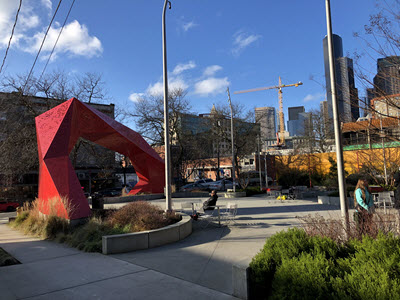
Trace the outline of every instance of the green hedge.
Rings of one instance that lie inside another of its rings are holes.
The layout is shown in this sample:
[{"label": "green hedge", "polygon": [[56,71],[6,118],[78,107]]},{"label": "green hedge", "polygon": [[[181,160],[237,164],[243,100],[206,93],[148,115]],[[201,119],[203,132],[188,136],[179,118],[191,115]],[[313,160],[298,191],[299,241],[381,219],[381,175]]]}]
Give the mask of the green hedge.
[{"label": "green hedge", "polygon": [[253,299],[390,299],[400,299],[400,240],[390,235],[380,234],[376,240],[365,236],[362,241],[351,241],[344,245],[338,245],[329,238],[321,237],[309,237],[302,229],[290,229],[274,235],[266,241],[264,248],[253,259],[250,265],[251,291]]}]

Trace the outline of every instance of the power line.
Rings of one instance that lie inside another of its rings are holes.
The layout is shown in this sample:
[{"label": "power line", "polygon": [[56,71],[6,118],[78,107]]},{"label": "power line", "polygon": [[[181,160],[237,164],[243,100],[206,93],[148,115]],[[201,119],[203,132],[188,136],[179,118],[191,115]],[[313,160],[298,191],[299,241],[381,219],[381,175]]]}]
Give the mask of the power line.
[{"label": "power line", "polygon": [[41,74],[39,78],[39,82],[44,74],[48,64],[52,56],[56,46],[64,28],[69,16],[75,1],[76,0],[73,0],[70,7],[60,31],[55,43],[49,56]]},{"label": "power line", "polygon": [[9,47],[10,49],[11,42],[14,32],[17,22],[19,13],[21,8],[22,2],[22,0],[20,0],[19,6],[17,11],[14,23],[11,34],[8,44],[5,54],[4,58],[3,59],[2,64],[0,68],[0,74],[2,70],[5,63],[6,58],[8,53]]},{"label": "power line", "polygon": [[25,83],[22,89],[22,93],[24,93],[26,86],[29,80],[34,68],[41,51],[41,50],[46,39],[48,33],[51,27],[53,21],[57,13],[59,8],[62,1],[63,0],[60,0],[57,7],[55,11],[48,27],[45,34],[40,47],[37,54],[33,64],[27,78]]}]

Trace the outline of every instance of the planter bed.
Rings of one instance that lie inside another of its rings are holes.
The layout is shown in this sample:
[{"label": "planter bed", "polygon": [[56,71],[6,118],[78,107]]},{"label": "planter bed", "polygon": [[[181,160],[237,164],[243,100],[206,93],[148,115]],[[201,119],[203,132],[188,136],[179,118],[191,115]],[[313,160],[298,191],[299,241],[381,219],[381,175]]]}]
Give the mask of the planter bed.
[{"label": "planter bed", "polygon": [[188,215],[183,215],[181,221],[177,223],[158,229],[134,233],[103,236],[102,239],[102,254],[114,254],[146,249],[164,245],[184,239],[192,233],[192,219]]}]

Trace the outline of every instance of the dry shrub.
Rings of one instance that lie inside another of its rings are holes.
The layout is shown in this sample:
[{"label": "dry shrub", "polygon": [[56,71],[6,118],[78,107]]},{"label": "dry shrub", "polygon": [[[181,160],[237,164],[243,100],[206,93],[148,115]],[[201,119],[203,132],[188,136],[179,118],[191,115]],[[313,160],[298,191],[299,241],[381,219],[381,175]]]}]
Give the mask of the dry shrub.
[{"label": "dry shrub", "polygon": [[64,218],[58,216],[58,212],[63,212],[64,208],[66,212],[71,212],[73,208],[68,202],[67,199],[62,197],[63,198],[55,198],[49,199],[49,214],[45,215],[41,213],[39,208],[41,204],[38,198],[31,202],[25,202],[22,208],[22,210],[17,217],[13,225],[15,227],[20,227],[24,233],[45,238],[55,238],[58,233],[62,233],[66,234],[69,230],[69,222]]},{"label": "dry shrub", "polygon": [[384,214],[380,212],[376,212],[371,219],[370,222],[365,223],[362,229],[354,221],[350,221],[350,229],[348,233],[347,240],[344,233],[345,229],[344,225],[341,219],[334,219],[332,218],[326,219],[318,214],[314,215],[308,215],[304,217],[297,217],[302,222],[301,226],[309,236],[318,236],[327,237],[340,244],[345,244],[348,240],[353,239],[361,240],[363,235],[367,235],[373,238],[377,237],[380,232],[384,234],[391,233],[397,235],[398,216],[392,213]]},{"label": "dry shrub", "polygon": [[123,207],[111,215],[108,222],[111,226],[121,228],[125,228],[129,227],[129,231],[134,232],[156,229],[175,223],[179,218],[175,213],[171,213],[165,214],[162,210],[155,206],[143,201],[137,201],[129,204]]}]

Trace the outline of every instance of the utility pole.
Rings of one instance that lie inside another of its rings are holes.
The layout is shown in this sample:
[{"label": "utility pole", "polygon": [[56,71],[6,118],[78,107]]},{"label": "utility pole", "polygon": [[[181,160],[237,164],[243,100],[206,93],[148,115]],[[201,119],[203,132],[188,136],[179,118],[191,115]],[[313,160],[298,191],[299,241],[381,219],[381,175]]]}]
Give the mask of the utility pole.
[{"label": "utility pole", "polygon": [[260,135],[257,136],[258,142],[258,160],[259,174],[260,190],[261,192],[262,190],[262,177],[261,166],[260,149]]},{"label": "utility pole", "polygon": [[384,136],[385,136],[383,131],[382,120],[382,115],[380,118],[380,132],[382,147],[383,155],[384,171],[385,181],[385,185],[388,185],[387,176],[387,171],[386,156],[385,151]]},{"label": "utility pole", "polygon": [[267,162],[267,154],[265,151],[264,156],[264,162],[265,172],[265,176],[266,188],[268,188],[269,187],[268,180]]},{"label": "utility pole", "polygon": [[162,24],[163,56],[163,72],[164,94],[164,136],[165,158],[165,187],[166,207],[166,211],[172,211],[171,194],[171,158],[170,151],[169,128],[169,120],[168,97],[168,89],[167,66],[166,39],[165,16],[167,4],[169,4],[169,9],[171,9],[171,1],[165,0],[162,17]]},{"label": "utility pole", "polygon": [[345,230],[345,234],[346,238],[350,229],[349,225],[349,221],[348,206],[346,195],[345,180],[344,165],[343,160],[343,152],[341,134],[340,123],[338,111],[338,105],[336,95],[336,85],[335,68],[333,52],[332,29],[331,21],[330,4],[330,0],[326,0],[326,18],[327,26],[328,48],[329,63],[330,75],[331,91],[326,92],[331,92],[332,96],[333,119],[334,123],[335,142],[336,150],[337,161],[338,179],[339,189],[340,203],[342,219]]},{"label": "utility pole", "polygon": [[232,151],[232,171],[233,191],[236,192],[236,181],[235,176],[236,178],[235,167],[235,163],[234,144],[234,138],[233,115],[233,110],[231,102],[230,92],[229,91],[229,87],[227,87],[228,100],[230,108],[231,114],[231,133]]}]

